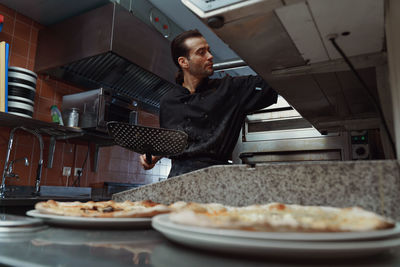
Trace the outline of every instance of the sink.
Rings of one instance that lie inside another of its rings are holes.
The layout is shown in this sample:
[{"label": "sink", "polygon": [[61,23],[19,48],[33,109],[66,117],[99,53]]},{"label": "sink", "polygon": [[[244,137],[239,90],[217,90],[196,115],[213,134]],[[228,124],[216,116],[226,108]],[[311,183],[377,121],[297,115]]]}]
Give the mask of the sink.
[{"label": "sink", "polygon": [[35,188],[32,186],[8,186],[7,191],[4,198],[0,198],[0,212],[6,212],[3,207],[25,207],[26,210],[32,209],[37,202],[44,201],[51,199],[59,201],[79,201],[84,202],[92,200],[91,193],[91,188],[79,187],[46,186],[41,186],[40,195],[34,195]]},{"label": "sink", "polygon": [[38,202],[47,200],[52,199],[59,201],[77,201],[86,202],[92,200],[91,192],[91,188],[83,187],[73,187],[51,186],[41,186],[40,195],[36,196],[34,193],[35,188],[32,186],[7,186],[6,198],[0,198],[0,213],[5,213],[17,215],[24,215],[29,210],[33,209],[35,204]]},{"label": "sink", "polygon": [[39,195],[37,196],[34,194],[35,188],[31,186],[8,186],[5,199],[10,198],[14,199],[18,198],[31,199],[50,199],[69,198],[76,199],[83,198],[88,199],[86,198],[91,198],[91,187],[74,187],[52,186],[41,186]]},{"label": "sink", "polygon": [[11,199],[16,200],[36,200],[34,199],[41,200],[45,200],[54,199],[52,200],[67,199],[75,200],[84,199],[88,199],[88,197],[83,196],[79,197],[73,196],[75,197],[59,196],[44,196],[38,195],[40,196],[26,195],[6,195],[6,196],[3,200]]}]

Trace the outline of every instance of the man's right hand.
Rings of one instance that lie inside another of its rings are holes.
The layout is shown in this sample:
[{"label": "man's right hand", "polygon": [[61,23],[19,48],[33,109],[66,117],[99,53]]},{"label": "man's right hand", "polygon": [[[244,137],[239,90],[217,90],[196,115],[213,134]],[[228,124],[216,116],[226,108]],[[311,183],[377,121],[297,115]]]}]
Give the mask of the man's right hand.
[{"label": "man's right hand", "polygon": [[151,164],[147,163],[146,159],[146,155],[144,154],[140,156],[140,162],[144,169],[147,170],[152,169],[161,157],[157,156],[152,156],[152,162]]}]

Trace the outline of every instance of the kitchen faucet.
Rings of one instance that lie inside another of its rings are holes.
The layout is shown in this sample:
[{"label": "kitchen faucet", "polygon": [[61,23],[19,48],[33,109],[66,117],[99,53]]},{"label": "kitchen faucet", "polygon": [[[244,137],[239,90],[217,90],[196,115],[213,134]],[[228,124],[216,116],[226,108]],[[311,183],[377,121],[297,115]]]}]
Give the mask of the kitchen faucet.
[{"label": "kitchen faucet", "polygon": [[19,161],[24,160],[24,162],[25,166],[29,166],[29,162],[27,158],[25,157],[17,159],[10,161],[10,162],[8,166],[8,170],[6,172],[6,178],[19,178],[18,174],[14,173],[13,172],[13,165],[14,163]]},{"label": "kitchen faucet", "polygon": [[[34,130],[29,129],[22,126],[13,128],[12,131],[11,129],[8,145],[5,163],[4,165],[4,169],[2,177],[2,181],[0,187],[0,197],[3,198],[5,197],[6,187],[5,182],[6,178],[11,177],[16,177],[16,174],[12,173],[12,169],[13,163],[21,159],[10,161],[9,160],[15,133],[18,130],[22,130],[30,133],[37,137],[39,141],[40,151],[40,156],[37,169],[36,176],[35,190],[35,194],[38,195],[40,191],[40,185],[42,169],[43,161],[43,141],[42,137],[39,133]],[[27,158],[21,158],[25,160],[26,167],[29,163]]]}]

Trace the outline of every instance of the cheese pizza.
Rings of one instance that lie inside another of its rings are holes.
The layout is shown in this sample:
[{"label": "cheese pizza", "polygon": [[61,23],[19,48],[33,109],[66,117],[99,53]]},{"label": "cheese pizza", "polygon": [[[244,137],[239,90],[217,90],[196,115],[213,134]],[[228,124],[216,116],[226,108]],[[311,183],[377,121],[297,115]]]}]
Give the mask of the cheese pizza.
[{"label": "cheese pizza", "polygon": [[131,202],[133,201],[116,202],[112,200],[108,201],[70,202],[60,202],[52,200],[40,202],[35,205],[35,209],[42,213],[66,216],[112,218],[152,217],[159,214],[168,213],[171,221],[180,224],[204,227],[273,232],[334,232],[367,231],[392,228],[396,225],[392,220],[358,207],[341,208],[322,206],[307,206],[277,203],[273,203],[262,205],[253,205],[242,207],[229,206],[218,203],[201,203],[178,201],[168,206],[148,200]]},{"label": "cheese pizza", "polygon": [[166,213],[170,212],[170,208],[165,205],[153,202],[149,200],[132,202],[133,201],[116,202],[112,200],[108,201],[96,201],[81,202],[77,201],[73,202],[60,202],[52,200],[49,200],[45,202],[40,202],[35,205],[35,209],[41,213],[65,216],[88,217],[113,218],[117,217],[121,218],[125,217],[129,218],[136,217],[152,217],[158,214]]},{"label": "cheese pizza", "polygon": [[290,205],[279,203],[272,203],[264,205],[254,205],[243,207],[233,207],[214,203],[206,204],[178,202],[169,206],[173,211],[169,216],[171,221],[176,223],[196,226],[216,228],[248,230],[252,231],[283,232],[338,232],[361,231],[368,231],[391,228],[395,225],[393,221],[358,207],[341,208],[318,206],[312,206]]}]

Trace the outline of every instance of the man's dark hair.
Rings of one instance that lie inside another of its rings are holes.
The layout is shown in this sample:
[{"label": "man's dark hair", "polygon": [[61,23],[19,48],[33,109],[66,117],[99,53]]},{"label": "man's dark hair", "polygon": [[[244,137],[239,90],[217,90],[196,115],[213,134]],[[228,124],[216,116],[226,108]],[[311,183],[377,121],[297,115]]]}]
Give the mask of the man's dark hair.
[{"label": "man's dark hair", "polygon": [[182,56],[187,57],[188,57],[189,50],[187,46],[186,47],[185,42],[188,38],[197,37],[203,37],[203,35],[196,29],[192,30],[189,30],[184,32],[180,34],[174,38],[171,44],[171,52],[172,58],[175,64],[178,68],[178,72],[175,77],[176,83],[181,84],[183,83],[183,73],[181,68],[178,62],[178,58]]}]

